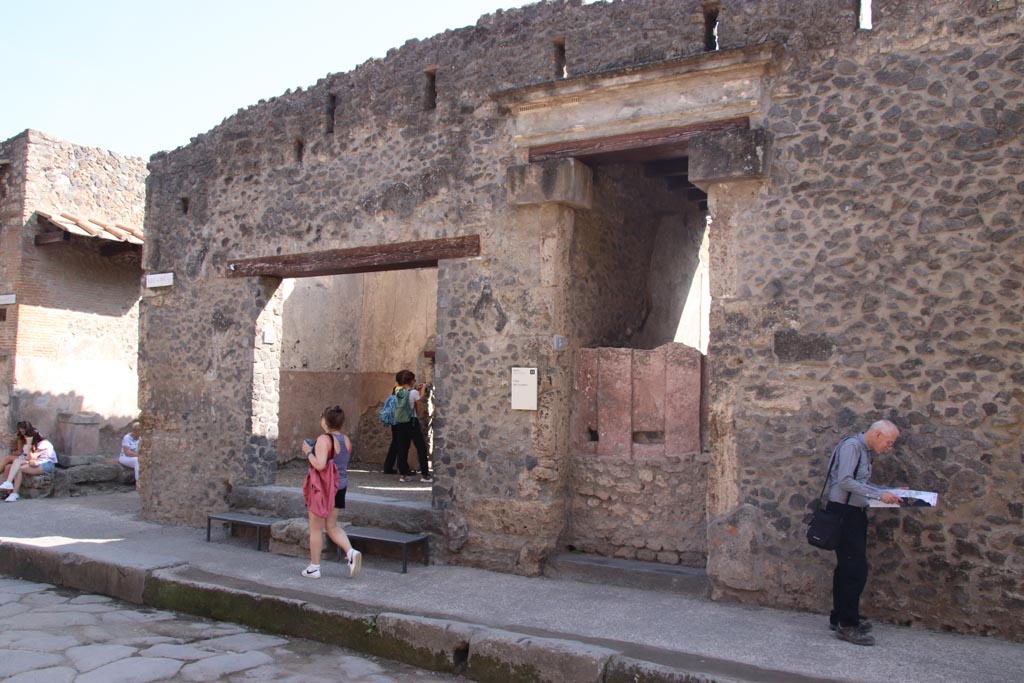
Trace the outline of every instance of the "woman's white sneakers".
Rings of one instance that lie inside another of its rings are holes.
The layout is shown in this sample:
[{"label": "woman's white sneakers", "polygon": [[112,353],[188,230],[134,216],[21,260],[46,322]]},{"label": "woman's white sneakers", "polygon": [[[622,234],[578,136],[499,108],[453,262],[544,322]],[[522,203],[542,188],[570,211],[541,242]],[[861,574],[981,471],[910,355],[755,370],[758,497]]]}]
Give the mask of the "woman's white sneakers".
[{"label": "woman's white sneakers", "polygon": [[15,502],[19,500],[20,499],[20,495],[16,492],[9,494],[5,499],[5,502]]},{"label": "woman's white sneakers", "polygon": [[361,572],[362,554],[353,548],[351,548],[347,555],[350,578],[356,578]]},{"label": "woman's white sneakers", "polygon": [[13,490],[13,486],[12,482],[8,481],[5,480],[4,482],[0,483],[0,490]]},{"label": "woman's white sneakers", "polygon": [[[362,554],[353,548],[347,553],[347,561],[350,577],[355,578],[360,574],[362,561]],[[321,570],[319,565],[311,564],[300,573],[304,578],[317,579],[321,578]]]}]

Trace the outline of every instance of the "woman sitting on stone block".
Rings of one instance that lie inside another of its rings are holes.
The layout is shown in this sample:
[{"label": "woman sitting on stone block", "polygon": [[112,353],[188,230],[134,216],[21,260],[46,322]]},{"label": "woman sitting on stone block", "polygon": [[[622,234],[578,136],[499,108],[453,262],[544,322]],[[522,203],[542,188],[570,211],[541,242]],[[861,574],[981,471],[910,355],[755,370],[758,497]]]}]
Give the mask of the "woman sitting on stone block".
[{"label": "woman sitting on stone block", "polygon": [[0,464],[0,470],[5,472],[10,465],[17,459],[23,456],[27,458],[31,449],[31,438],[27,436],[26,432],[34,429],[30,422],[26,421],[19,421],[17,424],[17,432],[14,444],[11,453],[4,457],[2,464]]},{"label": "woman sitting on stone block", "polygon": [[332,541],[346,553],[350,577],[356,578],[361,571],[361,553],[353,548],[347,536],[337,523],[338,510],[345,507],[345,495],[347,488],[347,468],[351,452],[351,443],[348,437],[341,432],[345,419],[344,411],[339,405],[324,410],[321,417],[321,427],[325,433],[320,435],[315,441],[307,439],[302,448],[309,462],[309,469],[303,488],[304,496],[308,509],[310,540],[310,564],[302,573],[303,577],[317,579],[321,577],[320,562],[324,542],[323,533],[325,529]]},{"label": "woman sitting on stone block", "polygon": [[5,498],[5,502],[14,502],[20,499],[19,490],[24,475],[52,474],[57,462],[57,456],[51,443],[47,440],[35,429],[30,427],[26,431],[25,435],[30,441],[30,448],[28,454],[18,456],[13,462],[6,466],[4,472],[5,480],[0,485],[0,490],[12,492]]}]

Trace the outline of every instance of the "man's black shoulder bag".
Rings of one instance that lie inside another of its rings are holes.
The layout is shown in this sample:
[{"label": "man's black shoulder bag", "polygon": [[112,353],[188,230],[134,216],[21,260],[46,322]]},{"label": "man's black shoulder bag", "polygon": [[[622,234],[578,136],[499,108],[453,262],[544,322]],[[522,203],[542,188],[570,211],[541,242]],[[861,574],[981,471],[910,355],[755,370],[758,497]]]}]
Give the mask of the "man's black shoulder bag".
[{"label": "man's black shoulder bag", "polygon": [[[831,471],[838,458],[839,449],[843,441],[833,451],[828,470],[811,519],[806,532],[807,541],[810,545],[827,550],[835,550],[838,546],[841,535],[841,529],[843,514],[838,512],[830,511],[821,505],[821,500],[827,486]],[[855,479],[860,466],[860,457],[854,473]],[[847,494],[847,504],[851,494]]]}]

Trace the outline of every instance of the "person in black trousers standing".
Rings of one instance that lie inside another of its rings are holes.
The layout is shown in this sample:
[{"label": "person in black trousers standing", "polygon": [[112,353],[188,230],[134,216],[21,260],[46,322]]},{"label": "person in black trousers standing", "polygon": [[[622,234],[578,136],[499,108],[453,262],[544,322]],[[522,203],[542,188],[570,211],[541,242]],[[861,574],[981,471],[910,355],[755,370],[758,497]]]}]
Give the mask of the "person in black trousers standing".
[{"label": "person in black trousers standing", "polygon": [[899,433],[897,427],[887,419],[875,422],[865,433],[847,437],[837,446],[833,454],[835,462],[829,477],[829,501],[826,508],[842,515],[840,540],[836,551],[837,562],[833,577],[833,607],[830,617],[830,628],[836,631],[836,638],[859,645],[874,645],[871,622],[861,619],[859,608],[860,598],[868,578],[867,545],[867,508],[869,499],[877,499],[885,503],[898,504],[901,498],[870,483],[873,456],[892,452]]}]

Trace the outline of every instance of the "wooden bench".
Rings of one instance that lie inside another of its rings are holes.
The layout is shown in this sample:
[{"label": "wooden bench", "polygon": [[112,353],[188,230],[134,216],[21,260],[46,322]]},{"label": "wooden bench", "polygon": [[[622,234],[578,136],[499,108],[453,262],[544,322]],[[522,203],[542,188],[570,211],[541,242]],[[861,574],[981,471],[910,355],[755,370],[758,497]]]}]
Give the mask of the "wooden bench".
[{"label": "wooden bench", "polygon": [[233,532],[234,525],[256,527],[256,549],[260,550],[262,546],[262,535],[263,529],[268,529],[281,519],[229,511],[226,512],[208,514],[206,538],[208,543],[211,539],[211,525],[214,520],[226,523],[229,528],[229,534]]},{"label": "wooden bench", "polygon": [[[369,541],[401,546],[402,556],[402,574],[407,572],[408,553],[410,546],[422,545],[424,564],[429,564],[429,536],[424,533],[412,534],[392,530],[369,527],[348,526],[343,529],[352,542]],[[337,553],[339,561],[344,560],[344,554],[339,546]]]}]

